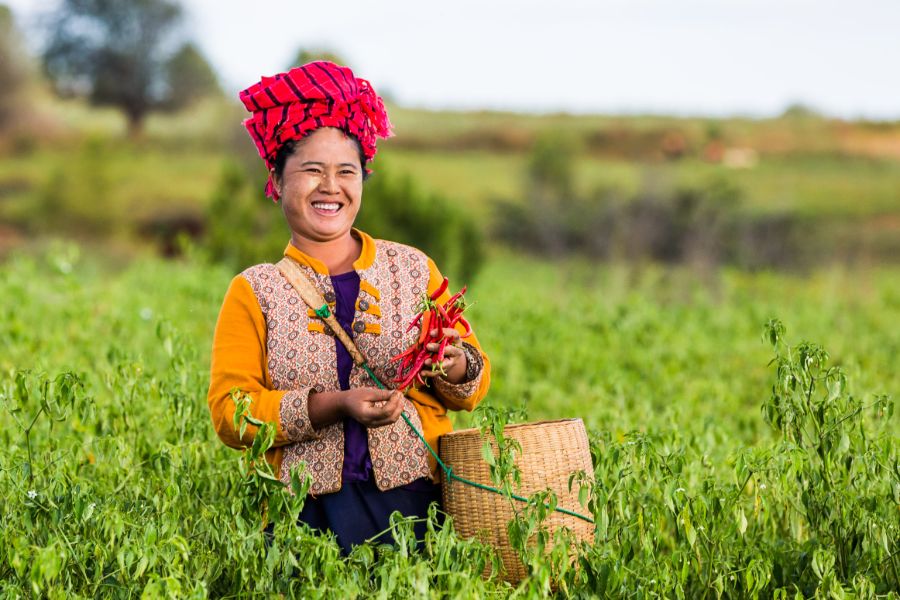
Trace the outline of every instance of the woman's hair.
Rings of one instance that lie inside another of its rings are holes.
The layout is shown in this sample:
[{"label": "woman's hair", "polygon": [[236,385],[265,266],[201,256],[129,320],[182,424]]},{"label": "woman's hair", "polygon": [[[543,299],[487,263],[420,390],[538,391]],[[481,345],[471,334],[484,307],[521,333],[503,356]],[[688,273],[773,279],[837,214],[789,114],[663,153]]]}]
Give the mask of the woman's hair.
[{"label": "woman's hair", "polygon": [[[286,142],[278,149],[274,162],[274,172],[276,180],[281,181],[284,168],[288,158],[294,153],[296,149],[304,144],[307,137],[296,140],[290,140]],[[369,173],[366,168],[366,157],[359,139],[354,135],[346,131],[341,130],[354,144],[358,153],[364,182],[368,179]]]}]

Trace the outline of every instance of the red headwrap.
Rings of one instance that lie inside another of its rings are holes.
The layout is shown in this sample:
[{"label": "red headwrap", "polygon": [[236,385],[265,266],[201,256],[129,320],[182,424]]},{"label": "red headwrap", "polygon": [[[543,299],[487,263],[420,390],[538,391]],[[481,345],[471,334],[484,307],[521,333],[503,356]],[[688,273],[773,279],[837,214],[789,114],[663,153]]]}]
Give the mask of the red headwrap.
[{"label": "red headwrap", "polygon": [[[392,135],[391,126],[382,100],[374,91],[368,81],[355,77],[350,69],[325,61],[317,61],[271,77],[263,77],[260,82],[240,92],[240,99],[252,116],[243,123],[269,169],[273,168],[278,149],[286,142],[302,138],[313,130],[323,127],[337,127],[353,135],[359,140],[366,160],[370,161],[376,154],[376,137],[386,138]],[[270,177],[266,187],[266,195],[277,202],[278,194]]]}]

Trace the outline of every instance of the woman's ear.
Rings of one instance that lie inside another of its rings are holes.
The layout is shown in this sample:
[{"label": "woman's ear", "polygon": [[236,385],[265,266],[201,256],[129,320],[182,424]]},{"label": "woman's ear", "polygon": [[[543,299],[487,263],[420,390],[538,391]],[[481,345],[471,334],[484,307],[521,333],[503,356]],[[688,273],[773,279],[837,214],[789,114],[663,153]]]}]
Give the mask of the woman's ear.
[{"label": "woman's ear", "polygon": [[282,194],[281,184],[282,184],[281,180],[276,176],[275,169],[271,168],[269,171],[269,177],[272,182],[275,189],[279,196],[283,195]]}]

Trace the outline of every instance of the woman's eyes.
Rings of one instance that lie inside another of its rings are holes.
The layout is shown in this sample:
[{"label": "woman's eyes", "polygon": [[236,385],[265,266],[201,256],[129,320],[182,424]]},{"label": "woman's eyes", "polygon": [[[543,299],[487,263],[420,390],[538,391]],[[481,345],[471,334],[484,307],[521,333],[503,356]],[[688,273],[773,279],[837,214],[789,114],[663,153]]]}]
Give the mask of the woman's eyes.
[{"label": "woman's eyes", "polygon": [[[323,173],[322,169],[314,167],[310,167],[305,169],[304,168],[304,172],[318,175]],[[355,171],[351,169],[343,169],[338,172],[338,174],[343,175],[348,175],[352,176],[357,174]]]}]

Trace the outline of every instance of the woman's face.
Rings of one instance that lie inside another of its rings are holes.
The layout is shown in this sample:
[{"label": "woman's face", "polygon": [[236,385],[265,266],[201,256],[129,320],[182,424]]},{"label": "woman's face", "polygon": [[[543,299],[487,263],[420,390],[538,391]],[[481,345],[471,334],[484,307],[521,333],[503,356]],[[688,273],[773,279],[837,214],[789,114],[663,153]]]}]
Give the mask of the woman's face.
[{"label": "woman's face", "polygon": [[315,130],[304,138],[286,160],[281,179],[275,182],[281,197],[282,208],[288,224],[293,234],[310,240],[323,242],[341,238],[349,233],[360,207],[363,183],[363,175],[357,144],[341,130],[329,127]]}]

